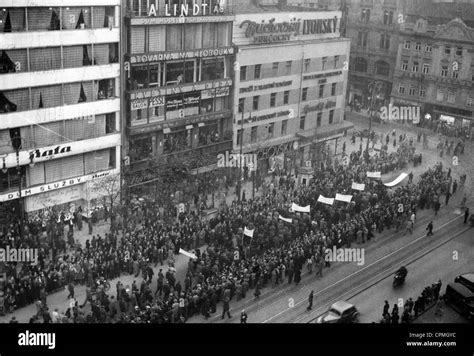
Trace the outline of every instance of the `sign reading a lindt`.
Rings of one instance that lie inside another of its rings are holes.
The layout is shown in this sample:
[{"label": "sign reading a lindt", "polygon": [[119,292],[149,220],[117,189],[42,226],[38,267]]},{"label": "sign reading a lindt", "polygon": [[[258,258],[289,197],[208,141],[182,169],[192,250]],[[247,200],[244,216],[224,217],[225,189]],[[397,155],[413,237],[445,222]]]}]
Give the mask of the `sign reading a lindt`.
[{"label": "sign reading a lindt", "polygon": [[[204,1],[198,5],[197,1],[193,0],[191,4],[186,2],[179,5],[175,4],[172,5],[168,3],[165,4],[165,11],[164,15],[168,17],[174,17],[197,16],[203,16],[215,14],[220,14],[224,13],[225,7],[225,0],[209,1],[208,3]],[[153,16],[157,17],[157,10],[154,4],[150,4],[147,13],[149,17]]]}]

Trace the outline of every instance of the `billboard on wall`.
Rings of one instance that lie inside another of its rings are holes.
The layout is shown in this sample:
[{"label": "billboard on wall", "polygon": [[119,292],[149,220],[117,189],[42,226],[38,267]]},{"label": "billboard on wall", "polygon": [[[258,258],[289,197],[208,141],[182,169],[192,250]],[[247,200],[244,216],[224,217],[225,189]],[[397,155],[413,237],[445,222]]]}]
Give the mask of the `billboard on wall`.
[{"label": "billboard on wall", "polygon": [[327,11],[321,12],[315,11],[313,12],[300,12],[294,13],[286,12],[270,13],[244,14],[236,15],[233,31],[233,41],[235,45],[265,44],[289,42],[296,40],[304,40],[319,39],[336,38],[340,37],[341,11]]}]

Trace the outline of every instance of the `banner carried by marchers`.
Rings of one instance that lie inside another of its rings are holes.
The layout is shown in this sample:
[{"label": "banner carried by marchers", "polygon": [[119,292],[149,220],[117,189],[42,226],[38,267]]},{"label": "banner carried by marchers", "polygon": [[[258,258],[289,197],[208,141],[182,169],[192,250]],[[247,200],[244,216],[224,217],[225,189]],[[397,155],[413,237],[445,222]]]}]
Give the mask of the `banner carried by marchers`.
[{"label": "banner carried by marchers", "polygon": [[289,223],[292,223],[292,219],[290,218],[285,218],[281,215],[279,215],[279,219]]},{"label": "banner carried by marchers", "polygon": [[370,178],[381,178],[381,172],[367,172],[367,177]]},{"label": "banner carried by marchers", "polygon": [[321,195],[318,198],[318,202],[319,202],[329,205],[333,205],[334,203],[334,198],[327,198]]},{"label": "banner carried by marchers", "polygon": [[247,229],[247,227],[244,227],[244,235],[248,236],[252,238],[253,238],[254,233],[255,229],[249,230],[251,229]]},{"label": "banner carried by marchers", "polygon": [[336,193],[335,200],[336,200],[349,203],[350,202],[351,202],[353,196],[351,195],[344,195]]},{"label": "banner carried by marchers", "polygon": [[365,184],[353,183],[352,184],[352,189],[360,191],[364,191],[365,189]]},{"label": "banner carried by marchers", "polygon": [[397,185],[403,181],[403,180],[409,175],[405,173],[401,173],[394,181],[388,183],[384,183],[384,185],[388,187],[392,187]]},{"label": "banner carried by marchers", "polygon": [[298,205],[294,203],[292,203],[291,209],[296,212],[310,213],[310,205],[308,205],[304,207]]},{"label": "banner carried by marchers", "polygon": [[194,254],[186,251],[180,248],[179,253],[180,253],[184,255],[193,259],[197,259],[197,256]]}]

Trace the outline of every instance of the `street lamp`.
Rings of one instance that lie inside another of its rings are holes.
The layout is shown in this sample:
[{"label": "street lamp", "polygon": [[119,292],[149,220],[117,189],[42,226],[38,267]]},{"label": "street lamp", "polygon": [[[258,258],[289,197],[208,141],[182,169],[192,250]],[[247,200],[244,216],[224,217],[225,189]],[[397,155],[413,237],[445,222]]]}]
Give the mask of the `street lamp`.
[{"label": "street lamp", "polygon": [[381,92],[385,84],[381,81],[377,81],[375,80],[370,83],[368,87],[369,87],[371,94],[370,108],[369,123],[369,130],[367,140],[366,151],[365,149],[366,160],[367,164],[369,161],[369,144],[372,125],[373,114],[374,108],[374,104],[376,96],[377,95]]}]

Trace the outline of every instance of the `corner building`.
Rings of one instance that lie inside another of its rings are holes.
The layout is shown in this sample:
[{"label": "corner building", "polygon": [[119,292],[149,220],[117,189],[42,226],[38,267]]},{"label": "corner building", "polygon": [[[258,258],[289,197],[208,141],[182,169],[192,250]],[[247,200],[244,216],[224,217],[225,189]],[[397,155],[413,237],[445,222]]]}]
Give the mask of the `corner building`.
[{"label": "corner building", "polygon": [[242,8],[236,15],[233,32],[236,49],[236,69],[233,111],[234,113],[234,153],[256,153],[258,157],[258,170],[263,174],[277,167],[291,169],[301,165],[309,165],[309,161],[319,161],[334,154],[337,149],[337,141],[352,125],[343,120],[344,100],[347,82],[350,41],[340,37],[341,11],[318,11],[280,4],[273,6],[256,6],[250,5]]},{"label": "corner building", "polygon": [[232,150],[232,126],[230,98],[232,83],[231,75],[234,51],[232,44],[232,26],[234,17],[231,6],[226,2],[214,0],[180,1],[129,0],[127,4],[125,27],[126,31],[124,46],[126,52],[125,128],[127,134],[126,151],[130,159],[129,188],[138,187],[156,180],[157,174],[162,168],[178,164],[187,167],[191,173],[202,172],[215,168],[218,154]]},{"label": "corner building", "polygon": [[6,218],[11,212],[32,214],[55,206],[66,212],[81,206],[85,210],[95,205],[102,193],[98,191],[95,182],[120,171],[120,76],[119,53],[120,29],[120,0],[0,0],[0,217]]}]

